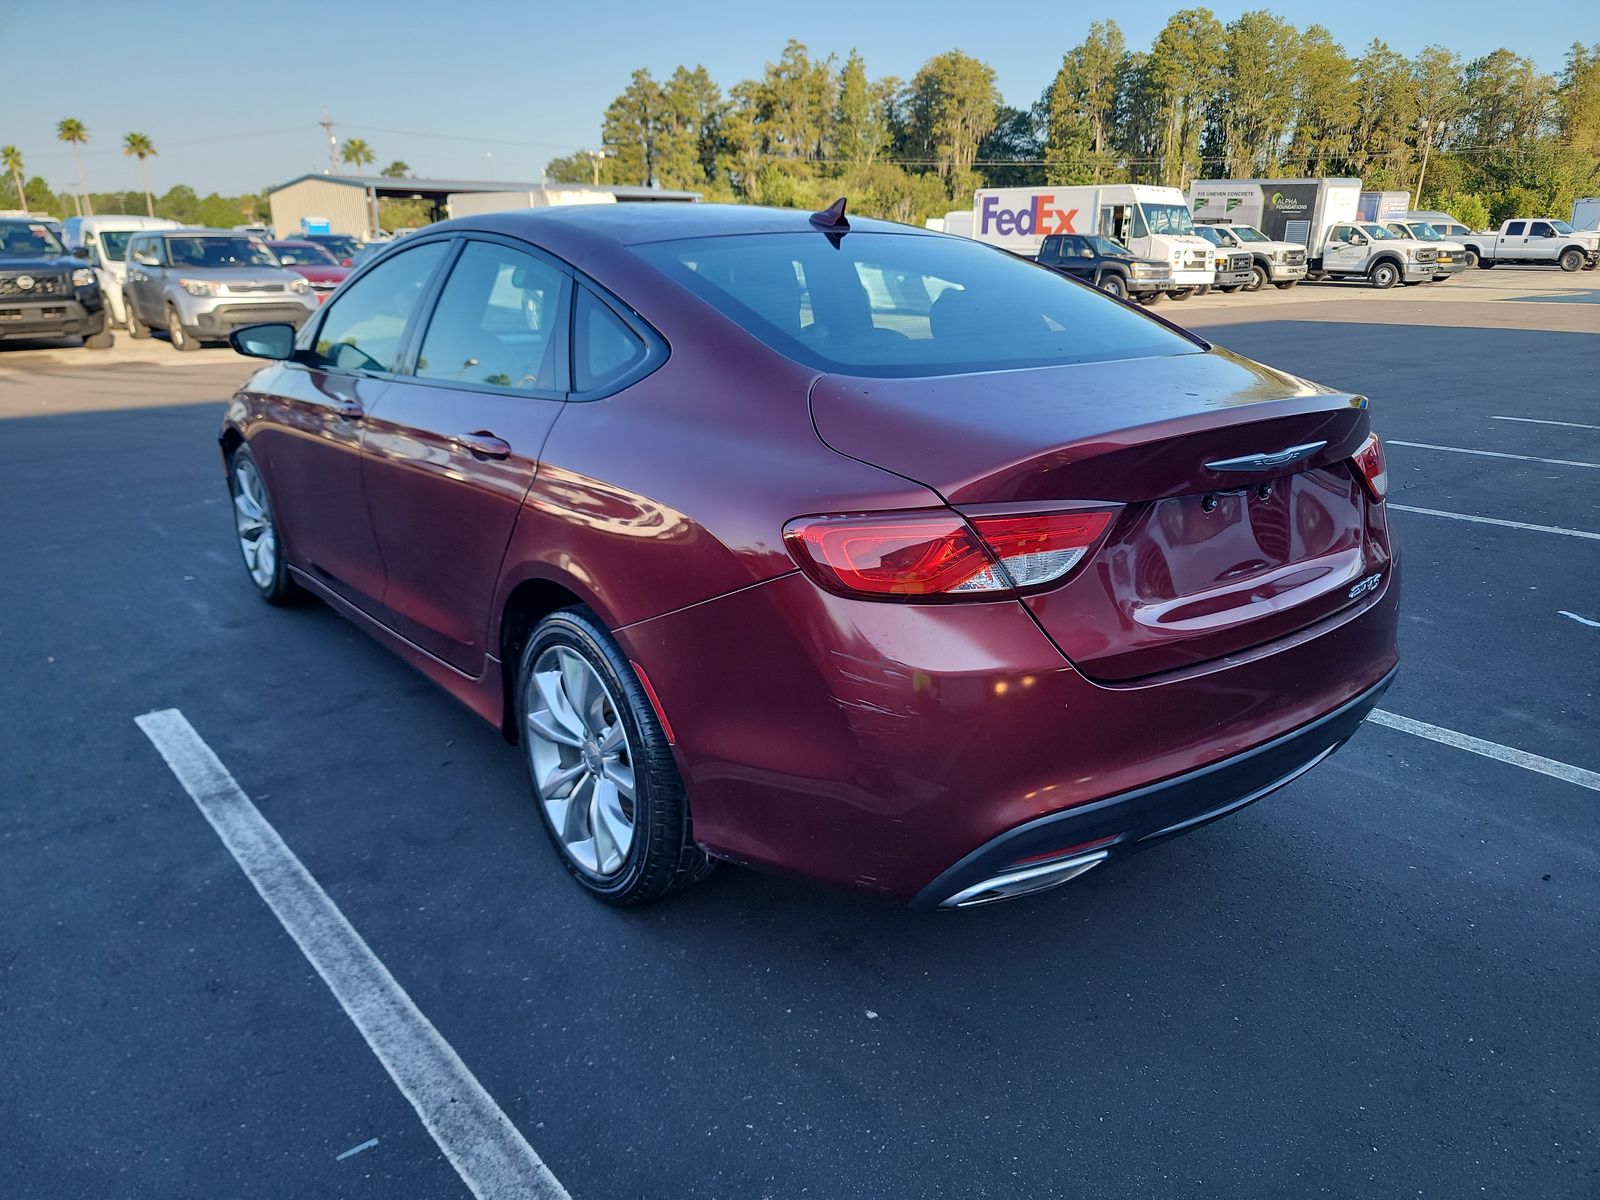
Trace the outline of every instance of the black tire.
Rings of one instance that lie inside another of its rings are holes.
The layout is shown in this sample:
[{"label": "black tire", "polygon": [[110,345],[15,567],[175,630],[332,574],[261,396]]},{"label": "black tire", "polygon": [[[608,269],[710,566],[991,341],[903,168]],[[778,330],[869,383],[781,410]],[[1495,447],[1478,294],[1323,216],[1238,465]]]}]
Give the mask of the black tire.
[{"label": "black tire", "polygon": [[1586,270],[1594,270],[1600,267],[1600,256],[1588,260],[1584,268]]},{"label": "black tire", "polygon": [[1212,290],[1213,285],[1201,285],[1194,290],[1193,295],[1197,297],[1202,297],[1208,295]]},{"label": "black tire", "polygon": [[1231,285],[1220,285],[1215,289],[1219,292],[1225,294],[1231,294],[1237,292],[1242,285],[1236,284]]},{"label": "black tire", "polygon": [[248,446],[240,445],[228,461],[228,486],[236,515],[242,491],[241,471],[254,469],[257,480],[262,480],[261,494],[265,514],[275,537],[273,569],[268,579],[259,581],[251,571],[251,562],[238,528],[238,518],[235,514],[236,537],[247,571],[247,580],[265,602],[275,606],[287,606],[306,602],[311,596],[294,579],[288,569],[283,529],[278,524],[259,469]]},{"label": "black tire", "polygon": [[1126,299],[1128,295],[1128,290],[1126,281],[1122,276],[1115,273],[1107,273],[1102,276],[1098,285],[1100,289],[1108,294],[1120,299]]},{"label": "black tire", "polygon": [[125,295],[124,302],[126,314],[127,330],[130,338],[134,340],[144,340],[151,337],[151,330],[138,316],[132,303]]},{"label": "black tire", "polygon": [[1392,260],[1381,260],[1370,267],[1367,274],[1369,285],[1376,289],[1385,290],[1392,288],[1401,281],[1402,277],[1400,269]]},{"label": "black tire", "polygon": [[1184,287],[1169,290],[1166,294],[1169,298],[1175,301],[1180,301],[1188,299],[1193,293],[1194,289],[1191,287]]},{"label": "black tire", "polygon": [[1266,270],[1260,263],[1253,263],[1251,269],[1251,279],[1243,285],[1244,290],[1251,293],[1259,292],[1270,279]]},{"label": "black tire", "polygon": [[1464,252],[1464,261],[1467,269],[1477,268],[1480,262],[1479,257],[1473,250],[1469,249]]},{"label": "black tire", "polygon": [[550,648],[559,645],[580,655],[599,676],[612,696],[622,699],[617,711],[623,727],[635,782],[632,840],[621,867],[609,878],[596,878],[572,859],[553,826],[539,793],[527,736],[521,736],[540,819],[562,864],[588,893],[607,903],[623,907],[652,902],[700,881],[710,873],[716,862],[694,842],[688,803],[672,752],[651,702],[627,658],[601,622],[585,607],[557,611],[538,623],[524,649],[517,670],[516,707],[518,734],[528,729],[528,697],[534,664]]},{"label": "black tire", "polygon": [[83,340],[85,347],[92,350],[103,350],[110,349],[114,343],[114,336],[108,328],[97,333],[86,336]]},{"label": "black tire", "polygon": [[1430,281],[1432,283],[1437,283],[1446,281],[1450,277],[1445,275],[1438,276],[1434,276]]},{"label": "black tire", "polygon": [[1560,255],[1558,262],[1560,268],[1563,272],[1570,273],[1576,272],[1584,267],[1587,257],[1583,251],[1576,248],[1569,248]]},{"label": "black tire", "polygon": [[1286,291],[1294,288],[1299,280],[1277,281],[1274,286],[1280,290]]},{"label": "black tire", "polygon": [[1139,303],[1148,306],[1153,306],[1159,303],[1164,297],[1166,293],[1162,291],[1150,291],[1137,297]]},{"label": "black tire", "polygon": [[1478,267],[1483,270],[1491,270],[1495,265],[1494,261],[1479,258]]},{"label": "black tire", "polygon": [[193,352],[201,349],[201,344],[182,324],[176,308],[169,306],[167,313],[167,330],[170,342],[175,349],[181,352]]}]

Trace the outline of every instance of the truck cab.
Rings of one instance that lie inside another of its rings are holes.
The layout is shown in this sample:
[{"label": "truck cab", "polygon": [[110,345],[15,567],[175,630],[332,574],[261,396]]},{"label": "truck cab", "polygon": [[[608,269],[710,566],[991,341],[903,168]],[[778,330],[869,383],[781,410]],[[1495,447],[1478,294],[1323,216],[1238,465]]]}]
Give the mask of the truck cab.
[{"label": "truck cab", "polygon": [[1219,239],[1219,245],[1230,253],[1245,251],[1250,255],[1251,277],[1243,286],[1245,291],[1257,291],[1269,282],[1286,291],[1304,278],[1307,272],[1306,248],[1301,244],[1271,239],[1254,226],[1227,222],[1210,222],[1198,225],[1196,230],[1204,235],[1210,229]]},{"label": "truck cab", "polygon": [[1441,282],[1468,266],[1466,245],[1444,238],[1431,223],[1425,221],[1397,219],[1384,222],[1385,227],[1398,236],[1434,245],[1437,252],[1436,263],[1437,269],[1431,281]]},{"label": "truck cab", "polygon": [[1434,246],[1399,236],[1377,222],[1337,222],[1329,227],[1326,239],[1313,266],[1320,276],[1348,279],[1363,278],[1374,288],[1387,289],[1399,283],[1413,284],[1431,281],[1437,269],[1437,250]]}]

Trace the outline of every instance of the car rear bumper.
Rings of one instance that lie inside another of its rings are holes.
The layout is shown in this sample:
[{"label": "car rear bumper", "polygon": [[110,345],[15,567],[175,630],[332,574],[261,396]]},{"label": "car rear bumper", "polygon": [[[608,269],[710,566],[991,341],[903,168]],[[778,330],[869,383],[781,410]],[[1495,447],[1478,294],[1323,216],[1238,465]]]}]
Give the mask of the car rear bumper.
[{"label": "car rear bumper", "polygon": [[[630,659],[643,667],[677,737],[676,754],[690,799],[696,840],[722,858],[909,900],[926,895],[932,882],[1009,831],[1203,771],[1310,726],[1379,687],[1396,666],[1399,587],[1395,563],[1369,597],[1306,628],[1224,658],[1121,683],[1098,683],[1078,672],[1016,601],[943,605],[899,605],[833,597],[797,573],[615,631]],[[1138,832],[1163,828],[1166,799]]]},{"label": "car rear bumper", "polygon": [[[945,870],[911,900],[913,908],[967,907],[1045,889],[1111,859],[1119,858],[1238,811],[1298,778],[1349,740],[1399,672],[1396,667],[1373,686],[1322,717],[1245,752],[1170,779],[1040,818],[1002,833]],[[1051,868],[1067,878],[1051,877]]]},{"label": "car rear bumper", "polygon": [[63,296],[36,301],[19,302],[11,298],[0,298],[0,338],[41,338],[94,335],[104,331],[107,313],[100,303],[86,304],[73,297]]}]

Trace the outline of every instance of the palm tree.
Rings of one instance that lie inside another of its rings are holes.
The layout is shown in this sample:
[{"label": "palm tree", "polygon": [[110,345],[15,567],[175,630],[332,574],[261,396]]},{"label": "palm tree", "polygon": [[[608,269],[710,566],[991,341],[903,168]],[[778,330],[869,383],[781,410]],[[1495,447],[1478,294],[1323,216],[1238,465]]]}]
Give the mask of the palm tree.
[{"label": "palm tree", "polygon": [[157,153],[149,136],[141,133],[131,132],[125,136],[124,147],[124,156],[136,156],[140,163],[141,173],[147,206],[147,215],[153,216],[153,201],[150,190],[146,160]]},{"label": "palm tree", "polygon": [[86,210],[88,215],[93,215],[92,202],[89,198],[80,157],[79,146],[89,140],[88,130],[80,120],[69,118],[59,122],[57,128],[58,140],[71,143],[78,175],[79,189],[82,200],[80,211]]},{"label": "palm tree", "polygon": [[13,145],[0,146],[0,162],[11,175],[17,192],[19,208],[24,210],[28,207],[26,198],[23,171],[23,158],[19,149]]},{"label": "palm tree", "polygon": [[346,141],[341,150],[341,159],[345,162],[351,163],[358,168],[371,163],[375,160],[374,152],[365,140],[360,138],[351,138]]}]

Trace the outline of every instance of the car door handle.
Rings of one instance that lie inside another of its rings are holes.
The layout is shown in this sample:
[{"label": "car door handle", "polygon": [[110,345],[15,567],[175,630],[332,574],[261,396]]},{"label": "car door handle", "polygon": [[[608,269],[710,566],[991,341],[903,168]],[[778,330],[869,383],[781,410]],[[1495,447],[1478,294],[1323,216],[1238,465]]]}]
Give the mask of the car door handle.
[{"label": "car door handle", "polygon": [[475,458],[503,460],[511,455],[512,449],[509,443],[487,431],[475,431],[471,433],[460,435],[457,439],[458,444],[470,452]]},{"label": "car door handle", "polygon": [[359,402],[352,400],[335,400],[332,406],[334,412],[342,421],[356,421],[364,417],[365,413],[363,408]]}]

